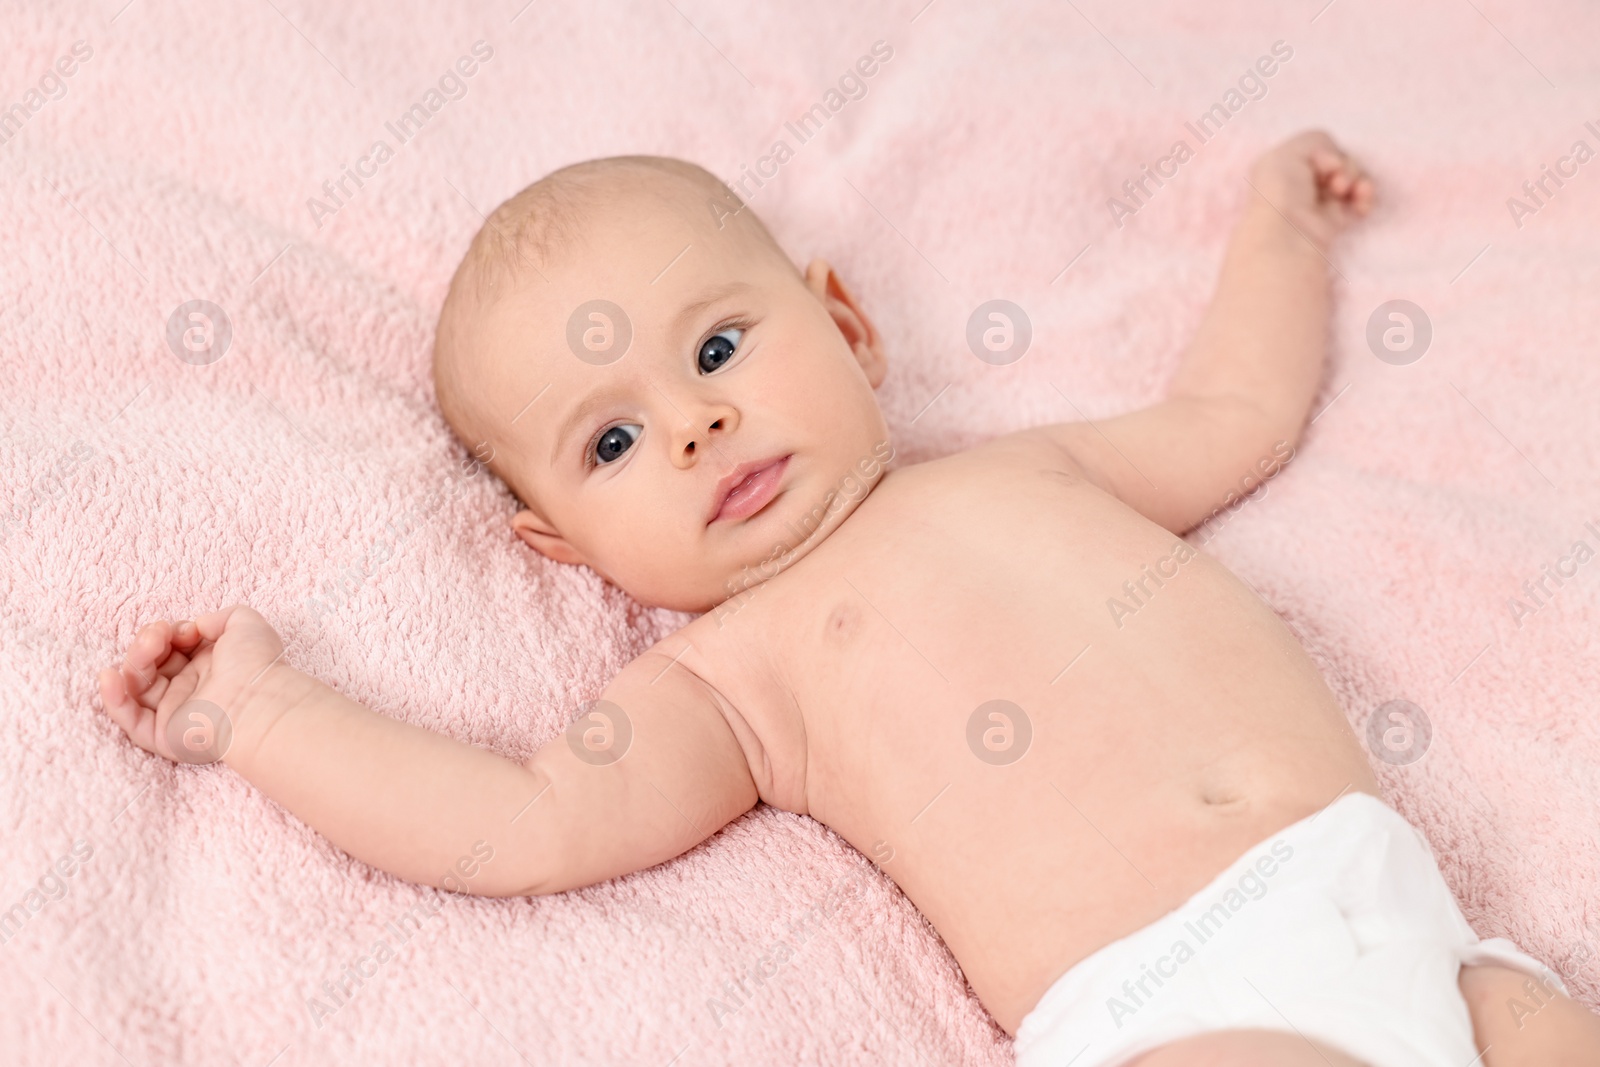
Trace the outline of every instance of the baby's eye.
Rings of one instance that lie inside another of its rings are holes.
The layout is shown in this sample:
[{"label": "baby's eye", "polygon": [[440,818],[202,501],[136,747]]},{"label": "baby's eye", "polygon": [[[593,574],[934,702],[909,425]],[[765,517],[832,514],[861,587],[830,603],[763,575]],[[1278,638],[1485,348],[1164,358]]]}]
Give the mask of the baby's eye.
[{"label": "baby's eye", "polygon": [[744,331],[737,328],[730,328],[721,331],[706,340],[699,349],[698,362],[701,371],[708,374],[720,368],[733,356]]},{"label": "baby's eye", "polygon": [[618,458],[634,443],[643,427],[637,424],[620,424],[606,430],[597,440],[594,450],[595,459],[602,464],[610,463]]}]

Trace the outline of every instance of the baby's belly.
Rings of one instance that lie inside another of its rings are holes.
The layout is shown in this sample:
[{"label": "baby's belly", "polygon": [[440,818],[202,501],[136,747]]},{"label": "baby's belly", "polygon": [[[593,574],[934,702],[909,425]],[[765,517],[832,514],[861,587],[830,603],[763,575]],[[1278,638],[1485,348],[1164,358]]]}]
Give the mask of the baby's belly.
[{"label": "baby's belly", "polygon": [[1250,846],[1351,790],[1377,792],[1367,762],[1315,667],[1273,612],[1216,562],[1198,555],[1118,626],[1111,611],[1041,580],[997,590],[961,580],[947,568],[937,608],[912,611],[919,599],[909,580],[858,576],[828,617],[832,643],[800,695],[808,739],[807,806],[890,875],[939,931],[987,1008],[1011,1033],[1055,978],[1088,954],[1177,907]]},{"label": "baby's belly", "polygon": [[1079,960],[1175,909],[1248,848],[1328,803],[1344,790],[1377,791],[1364,766],[1347,765],[1297,743],[1267,745],[1249,757],[1216,743],[1217,738],[1176,731],[1171,739],[1188,743],[1189,759],[1156,759],[1109,751],[1127,742],[1102,732],[1063,742],[1035,734],[1029,754],[1012,767],[975,767],[963,761],[929,762],[930,777],[907,775],[867,791],[838,790],[828,822],[896,881],[939,932],[991,1014],[1012,1034],[1053,981]]},{"label": "baby's belly", "polygon": [[1275,699],[1224,685],[1173,686],[1161,669],[1113,655],[1095,662],[1093,646],[1055,685],[1017,682],[975,691],[959,684],[921,685],[883,673],[897,695],[863,711],[877,720],[834,738],[839,759],[830,766],[815,756],[829,748],[815,738],[809,795],[813,812],[881,865],[940,932],[990,1013],[1011,1033],[1050,985],[1077,960],[1171,911],[1255,843],[1351,790],[1378,792],[1364,757],[1311,691]]}]

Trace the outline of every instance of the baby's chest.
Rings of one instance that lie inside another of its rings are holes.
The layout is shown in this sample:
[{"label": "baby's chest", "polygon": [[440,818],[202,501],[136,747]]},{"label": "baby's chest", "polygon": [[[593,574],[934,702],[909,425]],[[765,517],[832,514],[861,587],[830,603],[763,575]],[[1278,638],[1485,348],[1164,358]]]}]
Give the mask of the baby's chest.
[{"label": "baby's chest", "polygon": [[771,788],[757,780],[768,802],[826,818],[797,799],[844,795],[837,778],[892,780],[901,768],[930,768],[969,760],[967,722],[981,707],[1004,700],[1043,712],[1042,704],[1065,693],[1050,687],[1092,637],[1094,602],[1057,575],[1058,564],[1004,550],[980,556],[948,538],[925,536],[921,541],[851,557],[847,565],[817,569],[760,587],[737,611],[723,616],[711,651],[721,668],[716,684],[760,740]]}]

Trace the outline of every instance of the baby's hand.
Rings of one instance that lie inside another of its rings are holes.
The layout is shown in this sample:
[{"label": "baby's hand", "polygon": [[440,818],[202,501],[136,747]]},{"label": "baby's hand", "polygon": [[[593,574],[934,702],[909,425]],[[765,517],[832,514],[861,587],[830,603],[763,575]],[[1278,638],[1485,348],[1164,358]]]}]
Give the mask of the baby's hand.
[{"label": "baby's hand", "polygon": [[[282,640],[264,618],[243,603],[175,624],[162,619],[144,625],[137,633],[120,668],[108,668],[98,672],[100,699],[107,713],[137,746],[171,760],[194,763],[213,763],[227,753],[239,701],[250,685],[283,654]],[[190,701],[194,702],[176,722],[173,714]]]},{"label": "baby's hand", "polygon": [[1253,165],[1250,178],[1255,189],[1323,252],[1344,228],[1369,212],[1374,196],[1373,182],[1358,165],[1324,132],[1315,129],[1294,136],[1262,155]]}]

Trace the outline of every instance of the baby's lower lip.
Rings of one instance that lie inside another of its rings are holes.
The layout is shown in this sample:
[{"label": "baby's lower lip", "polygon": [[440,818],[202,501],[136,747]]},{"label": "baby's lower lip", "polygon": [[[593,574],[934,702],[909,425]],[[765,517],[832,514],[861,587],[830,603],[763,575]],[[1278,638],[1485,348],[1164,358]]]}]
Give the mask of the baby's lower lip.
[{"label": "baby's lower lip", "polygon": [[743,518],[753,515],[766,506],[775,496],[790,457],[786,456],[776,462],[753,473],[732,490],[711,522]]}]

